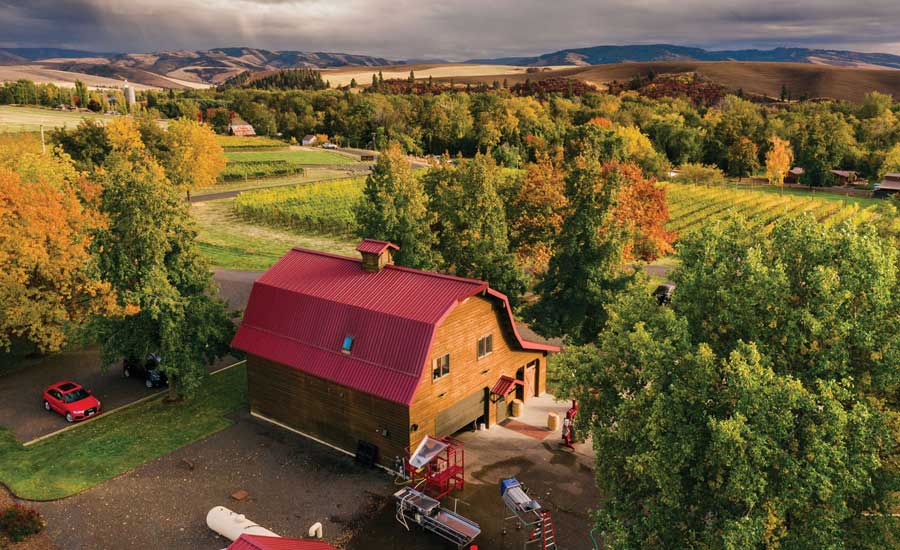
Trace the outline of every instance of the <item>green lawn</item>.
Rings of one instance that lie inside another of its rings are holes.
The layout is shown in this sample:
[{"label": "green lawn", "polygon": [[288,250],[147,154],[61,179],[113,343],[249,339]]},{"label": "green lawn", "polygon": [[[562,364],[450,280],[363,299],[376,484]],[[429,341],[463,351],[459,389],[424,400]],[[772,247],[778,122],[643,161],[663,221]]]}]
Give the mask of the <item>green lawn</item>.
[{"label": "green lawn", "polygon": [[233,423],[224,416],[246,406],[246,368],[242,365],[210,377],[201,391],[191,400],[176,404],[167,404],[161,399],[153,399],[120,412],[114,412],[78,428],[50,438],[25,448],[4,428],[0,428],[0,479],[17,497],[34,500],[49,500],[70,496],[124,473],[142,464],[221,430]]},{"label": "green lawn", "polygon": [[720,188],[723,188],[767,194],[781,195],[795,197],[802,197],[841,202],[847,205],[857,205],[862,208],[883,203],[882,199],[876,199],[864,197],[846,196],[831,192],[825,190],[829,188],[814,188],[808,189],[786,188],[782,190],[777,187],[769,185],[755,185],[744,183],[740,184],[730,183]]},{"label": "green lawn", "polygon": [[115,117],[92,113],[70,112],[32,107],[13,106],[5,105],[0,107],[0,132],[30,132],[39,131],[42,124],[47,130],[57,127],[75,127],[83,118],[89,118],[107,121]]},{"label": "green lawn", "polygon": [[233,198],[194,203],[190,209],[198,225],[198,244],[201,252],[209,261],[212,266],[229,269],[256,270],[265,270],[273,264],[291,248],[296,246],[356,257],[355,247],[358,240],[345,237],[296,233],[249,223],[242,220],[233,214]]},{"label": "green lawn", "polygon": [[240,136],[218,135],[217,140],[220,145],[227,150],[238,150],[247,148],[251,149],[262,148],[287,148],[288,144],[280,140],[259,136]]},{"label": "green lawn", "polygon": [[268,151],[226,152],[226,158],[231,162],[287,161],[297,164],[352,164],[356,162],[352,157],[339,153],[323,150],[291,150],[287,151]]}]

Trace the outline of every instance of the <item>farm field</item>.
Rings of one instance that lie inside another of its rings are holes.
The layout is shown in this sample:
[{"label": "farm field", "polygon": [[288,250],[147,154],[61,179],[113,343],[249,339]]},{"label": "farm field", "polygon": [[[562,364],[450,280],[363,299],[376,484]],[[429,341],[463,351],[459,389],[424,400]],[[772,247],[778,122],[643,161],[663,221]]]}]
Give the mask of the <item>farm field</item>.
[{"label": "farm field", "polygon": [[232,151],[226,152],[226,157],[230,163],[283,161],[298,164],[352,164],[358,162],[350,156],[325,150],[305,149],[294,149],[296,150],[274,151]]},{"label": "farm field", "polygon": [[196,203],[191,206],[191,212],[197,224],[199,249],[213,267],[246,270],[264,270],[271,266],[292,247],[297,246],[355,257],[356,238],[336,236],[301,234],[244,220],[234,213],[234,198],[225,199]]},{"label": "farm field", "polygon": [[199,197],[233,191],[238,191],[287,186],[326,180],[338,179],[351,176],[351,170],[312,167],[303,169],[303,173],[284,176],[276,176],[254,179],[241,179],[218,183],[214,186],[196,190],[191,192],[192,197]]},{"label": "farm field", "polygon": [[234,212],[241,218],[254,223],[306,233],[340,235],[352,235],[355,225],[353,207],[361,199],[365,178],[348,179],[281,188],[255,191],[242,194],[234,199]]},{"label": "farm field", "polygon": [[75,127],[83,118],[89,118],[106,122],[115,117],[93,113],[70,112],[30,107],[25,107],[4,105],[0,107],[0,132],[32,132],[39,131],[42,124],[47,130],[56,127]]},{"label": "farm field", "polygon": [[272,148],[274,149],[287,148],[288,144],[282,141],[276,139],[259,136],[242,136],[216,135],[217,143],[227,151],[239,151],[243,149],[267,149]]},{"label": "farm field", "polygon": [[780,218],[797,216],[808,212],[824,223],[835,225],[848,219],[857,224],[875,224],[881,229],[894,232],[900,231],[900,218],[884,213],[885,202],[875,199],[847,198],[846,204],[841,197],[832,195],[827,199],[825,194],[814,197],[807,193],[803,196],[785,191],[784,197],[773,190],[755,190],[718,187],[714,188],[683,184],[667,184],[670,219],[668,229],[682,234],[697,229],[707,221],[721,219],[733,213],[739,213],[747,218],[754,228],[764,229]]}]

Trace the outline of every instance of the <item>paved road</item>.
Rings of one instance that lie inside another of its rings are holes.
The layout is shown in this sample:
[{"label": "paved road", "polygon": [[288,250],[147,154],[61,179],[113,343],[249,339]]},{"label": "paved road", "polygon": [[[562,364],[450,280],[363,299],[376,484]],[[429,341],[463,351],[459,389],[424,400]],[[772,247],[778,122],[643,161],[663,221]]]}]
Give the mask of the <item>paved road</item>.
[{"label": "paved road", "polygon": [[[95,347],[82,350],[60,353],[37,359],[32,365],[0,377],[0,426],[9,427],[20,441],[27,441],[65,427],[67,423],[62,416],[44,411],[41,406],[41,393],[46,386],[62,380],[73,380],[91,389],[107,411],[159,391],[146,388],[141,380],[122,378],[121,364],[113,365],[104,372],[100,367],[99,349]],[[221,295],[233,309],[245,309],[253,282],[262,272],[218,270],[213,274],[221,289]],[[227,357],[212,366],[211,371],[235,362],[234,358]]]}]

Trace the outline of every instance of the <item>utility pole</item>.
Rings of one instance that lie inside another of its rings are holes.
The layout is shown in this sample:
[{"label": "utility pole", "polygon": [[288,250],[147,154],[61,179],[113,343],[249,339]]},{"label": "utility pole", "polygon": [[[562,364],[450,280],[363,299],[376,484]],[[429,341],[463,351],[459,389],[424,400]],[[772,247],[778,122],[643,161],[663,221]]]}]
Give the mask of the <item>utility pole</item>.
[{"label": "utility pole", "polygon": [[46,149],[44,131],[44,126],[42,123],[40,127],[41,133],[42,153],[42,154],[46,155]]}]

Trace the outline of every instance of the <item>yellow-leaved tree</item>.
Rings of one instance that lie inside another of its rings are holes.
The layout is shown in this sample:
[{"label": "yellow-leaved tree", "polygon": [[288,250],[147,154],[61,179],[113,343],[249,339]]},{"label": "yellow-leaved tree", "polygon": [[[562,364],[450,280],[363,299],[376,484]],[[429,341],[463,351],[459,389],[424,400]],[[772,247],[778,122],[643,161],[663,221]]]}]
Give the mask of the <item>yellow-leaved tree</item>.
[{"label": "yellow-leaved tree", "polygon": [[213,186],[226,164],[226,158],[223,149],[219,144],[213,131],[208,127],[189,119],[183,118],[169,123],[167,131],[167,142],[168,150],[162,159],[168,177],[172,183],[185,189],[197,189]]},{"label": "yellow-leaved tree", "polygon": [[770,137],[771,148],[766,154],[766,172],[767,178],[770,184],[780,186],[783,193],[783,188],[784,178],[790,168],[793,161],[793,152],[789,142],[776,136]]},{"label": "yellow-leaved tree", "polygon": [[20,135],[0,137],[0,348],[8,349],[14,337],[26,340],[43,352],[58,351],[65,345],[69,332],[93,315],[112,315],[119,311],[109,284],[101,278],[91,251],[93,233],[107,224],[97,208],[100,188],[77,173],[70,158],[59,151],[42,152],[41,144],[33,137]]}]

